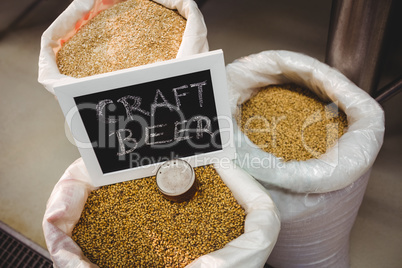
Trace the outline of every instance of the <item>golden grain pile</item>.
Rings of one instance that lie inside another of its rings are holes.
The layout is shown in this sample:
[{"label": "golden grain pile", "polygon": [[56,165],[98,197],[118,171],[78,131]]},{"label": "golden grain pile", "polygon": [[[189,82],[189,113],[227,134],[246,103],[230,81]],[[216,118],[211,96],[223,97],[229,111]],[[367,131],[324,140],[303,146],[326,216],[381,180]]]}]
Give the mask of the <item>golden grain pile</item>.
[{"label": "golden grain pile", "polygon": [[127,0],[99,13],[85,25],[71,38],[67,41],[57,53],[56,60],[60,73],[78,78],[147,64],[176,58],[186,25],[186,19],[175,11],[149,0]]},{"label": "golden grain pile", "polygon": [[199,189],[195,197],[182,203],[176,203],[166,200],[158,190],[154,177],[130,181],[102,187],[92,192],[88,198],[80,219],[72,233],[72,237],[91,261],[101,267],[184,267],[196,258],[221,248],[244,232],[245,211],[236,201],[228,187],[224,184],[216,170],[211,166],[195,168],[196,177],[199,182]]},{"label": "golden grain pile", "polygon": [[242,131],[246,134],[251,141],[265,151],[271,153],[277,157],[286,161],[295,160],[303,161],[313,158],[317,158],[329,148],[335,145],[337,141],[343,134],[347,127],[347,118],[344,112],[338,109],[337,105],[323,102],[314,94],[309,90],[293,84],[285,85],[274,85],[263,88],[254,96],[242,105],[238,121]]}]

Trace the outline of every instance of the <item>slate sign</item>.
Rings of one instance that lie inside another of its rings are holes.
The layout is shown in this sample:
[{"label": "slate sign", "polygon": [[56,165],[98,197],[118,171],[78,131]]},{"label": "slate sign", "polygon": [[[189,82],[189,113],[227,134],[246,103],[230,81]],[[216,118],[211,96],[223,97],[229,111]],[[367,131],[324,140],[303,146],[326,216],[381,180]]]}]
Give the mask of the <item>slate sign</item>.
[{"label": "slate sign", "polygon": [[77,105],[89,103],[95,104],[97,109],[83,109],[79,111],[90,140],[95,145],[94,150],[102,170],[105,173],[156,163],[171,158],[181,158],[196,154],[209,152],[222,149],[211,78],[209,70],[197,72],[101,92],[77,97],[74,98]]},{"label": "slate sign", "polygon": [[223,122],[231,119],[227,97],[226,80],[222,51],[215,51],[202,54],[185,59],[169,61],[76,80],[56,86],[55,91],[74,138],[90,174],[93,184],[97,186],[153,175],[158,165],[170,159],[177,158],[184,158],[194,166],[209,164],[223,157],[234,158],[234,149],[228,146],[231,135],[229,128],[222,132],[224,124],[230,126],[230,122]]}]

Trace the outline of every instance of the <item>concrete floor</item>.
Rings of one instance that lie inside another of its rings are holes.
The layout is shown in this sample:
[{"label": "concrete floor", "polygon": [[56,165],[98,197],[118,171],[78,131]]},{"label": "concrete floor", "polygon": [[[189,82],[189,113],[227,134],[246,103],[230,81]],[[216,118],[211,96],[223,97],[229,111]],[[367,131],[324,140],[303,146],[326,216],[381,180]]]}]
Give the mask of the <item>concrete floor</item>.
[{"label": "concrete floor", "polygon": [[[37,8],[0,42],[0,128],[0,150],[2,154],[0,161],[0,220],[13,228],[41,246],[45,247],[41,223],[47,200],[54,186],[64,171],[79,155],[78,150],[68,141],[64,128],[64,118],[56,99],[37,82],[38,58],[41,34],[61,11],[65,8],[69,1],[44,1]],[[208,2],[201,8],[207,25],[210,49],[223,49],[227,64],[237,58],[265,50],[278,49],[290,50],[303,53],[323,61],[325,56],[325,51],[331,1],[327,0],[303,1],[239,1],[220,0]],[[351,235],[350,254],[352,268],[402,267],[402,178],[401,174],[402,144],[402,93],[384,104],[386,119],[386,129],[385,142],[374,166],[366,193]],[[386,60],[381,83],[385,84],[402,70],[401,45],[397,45]],[[30,1],[20,0],[20,4],[1,2],[0,7],[0,29],[4,28]]]}]

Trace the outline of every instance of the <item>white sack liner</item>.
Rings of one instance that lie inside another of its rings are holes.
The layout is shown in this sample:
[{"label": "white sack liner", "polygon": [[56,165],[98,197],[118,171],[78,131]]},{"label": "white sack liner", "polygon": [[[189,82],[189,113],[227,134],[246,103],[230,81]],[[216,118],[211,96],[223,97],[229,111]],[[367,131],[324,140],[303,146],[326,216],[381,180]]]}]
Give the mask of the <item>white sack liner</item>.
[{"label": "white sack liner", "polygon": [[[338,141],[337,145],[330,149],[318,159],[312,159],[305,161],[293,161],[285,162],[269,153],[262,150],[252,143],[240,130],[236,124],[234,133],[240,166],[266,186],[275,186],[295,192],[304,193],[323,193],[341,189],[351,184],[368,171],[374,162],[383,142],[384,128],[384,112],[377,102],[338,71],[319,61],[303,54],[286,51],[265,51],[236,60],[226,67],[232,114],[235,115],[237,107],[255,94],[261,87],[273,84],[295,83],[310,89],[323,100],[332,100],[346,113],[348,120],[348,130]],[[247,155],[251,158],[270,160],[270,168],[241,163],[243,157]]]},{"label": "white sack liner", "polygon": [[[38,81],[50,92],[54,94],[53,84],[62,81],[75,80],[75,78],[60,74],[57,66],[55,53],[59,50],[61,40],[66,40],[75,33],[75,27],[77,23],[83,24],[94,16],[100,11],[108,8],[113,5],[123,0],[74,0],[49,27],[43,34],[41,40],[41,45],[39,59],[39,70]],[[181,44],[176,58],[179,58],[208,51],[207,32],[206,26],[202,14],[198,8],[197,4],[192,0],[153,0],[156,2],[170,9],[177,9],[180,14],[187,19],[186,27],[183,36]]]},{"label": "white sack liner", "polygon": [[[249,175],[231,162],[222,166],[214,166],[224,182],[229,188],[238,202],[246,210],[245,232],[236,239],[228,243],[224,248],[203,256],[197,259],[187,266],[192,268],[201,267],[225,267],[229,268],[236,267],[263,267],[276,242],[280,228],[280,222],[277,209],[266,190]],[[85,203],[90,192],[95,189],[89,182],[89,176],[81,157],[69,167],[55,186],[48,201],[43,221],[43,228],[47,246],[55,267],[99,267],[90,262],[83,254],[80,248],[71,238],[72,230],[79,219]]]}]

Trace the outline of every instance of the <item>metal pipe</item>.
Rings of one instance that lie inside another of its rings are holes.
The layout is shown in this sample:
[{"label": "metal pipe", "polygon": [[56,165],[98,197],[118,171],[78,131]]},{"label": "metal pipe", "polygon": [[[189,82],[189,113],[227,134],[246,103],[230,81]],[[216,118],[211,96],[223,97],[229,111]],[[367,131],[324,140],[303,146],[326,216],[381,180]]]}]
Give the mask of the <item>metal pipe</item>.
[{"label": "metal pipe", "polygon": [[379,69],[381,61],[383,42],[391,9],[392,0],[358,0],[354,1],[350,0],[333,0],[328,38],[327,42],[326,63],[336,68],[362,89],[373,95],[378,83],[380,71]]},{"label": "metal pipe", "polygon": [[398,93],[402,92],[402,75],[396,79],[382,88],[379,92],[380,92],[376,98],[375,96],[375,100],[381,104],[382,104],[394,96]]}]

